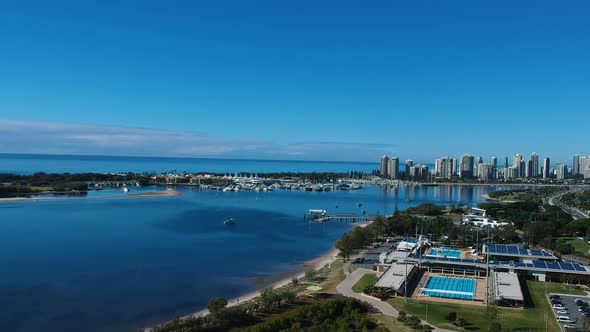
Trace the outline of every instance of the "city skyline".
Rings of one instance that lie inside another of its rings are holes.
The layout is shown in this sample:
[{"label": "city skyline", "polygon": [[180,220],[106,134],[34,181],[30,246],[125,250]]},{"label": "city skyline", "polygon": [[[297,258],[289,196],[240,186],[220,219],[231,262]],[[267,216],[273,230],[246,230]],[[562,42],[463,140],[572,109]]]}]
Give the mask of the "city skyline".
[{"label": "city skyline", "polygon": [[[421,5],[401,2],[379,2],[369,6],[342,2],[238,3],[226,7],[212,1],[180,2],[174,7],[148,2],[136,7],[122,3],[69,3],[65,12],[57,2],[32,1],[25,4],[11,2],[0,4],[0,25],[4,50],[0,68],[0,118],[14,123],[0,127],[1,152],[120,155],[362,161],[371,161],[388,151],[423,162],[435,159],[441,152],[456,156],[476,150],[481,155],[512,155],[519,151],[534,151],[565,162],[574,153],[585,153],[585,119],[590,98],[584,88],[590,85],[587,37],[590,33],[587,21],[590,5],[567,6],[551,3],[499,1],[489,4],[460,1],[449,3],[433,1]],[[558,140],[540,140],[548,132],[560,135]],[[45,128],[32,128],[31,123],[45,123]]]}]

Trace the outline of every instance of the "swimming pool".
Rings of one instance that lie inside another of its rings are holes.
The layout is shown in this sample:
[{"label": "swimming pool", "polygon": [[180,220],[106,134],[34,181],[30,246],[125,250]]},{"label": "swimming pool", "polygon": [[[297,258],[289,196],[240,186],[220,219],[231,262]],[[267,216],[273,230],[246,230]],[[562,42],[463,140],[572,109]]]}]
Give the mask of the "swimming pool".
[{"label": "swimming pool", "polygon": [[461,251],[459,250],[452,249],[443,247],[442,249],[438,249],[434,248],[430,250],[430,252],[427,256],[449,257],[452,258],[460,259],[461,257]]},{"label": "swimming pool", "polygon": [[469,278],[460,278],[441,276],[434,276],[430,275],[422,291],[422,295],[425,295],[433,297],[437,297],[467,300],[474,300],[476,283],[475,279]]}]

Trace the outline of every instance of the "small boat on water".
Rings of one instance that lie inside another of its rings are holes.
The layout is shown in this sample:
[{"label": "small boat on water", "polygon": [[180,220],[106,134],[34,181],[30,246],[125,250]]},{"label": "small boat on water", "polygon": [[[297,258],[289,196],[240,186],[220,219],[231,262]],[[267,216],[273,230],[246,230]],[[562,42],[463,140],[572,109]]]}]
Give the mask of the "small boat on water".
[{"label": "small boat on water", "polygon": [[361,207],[362,206],[362,202],[361,204],[360,202],[356,204],[358,206],[356,207]]},{"label": "small boat on water", "polygon": [[226,219],[224,222],[225,225],[231,225],[235,224],[235,219],[233,218],[228,218],[230,219]]}]

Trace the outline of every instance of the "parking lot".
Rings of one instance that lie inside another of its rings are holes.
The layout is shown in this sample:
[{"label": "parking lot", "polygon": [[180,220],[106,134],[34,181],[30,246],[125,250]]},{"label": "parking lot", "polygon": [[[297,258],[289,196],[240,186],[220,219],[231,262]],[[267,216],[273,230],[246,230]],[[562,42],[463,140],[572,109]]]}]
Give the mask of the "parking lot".
[{"label": "parking lot", "polygon": [[[563,316],[567,316],[576,323],[570,325],[576,325],[578,331],[582,331],[584,321],[584,317],[583,313],[578,310],[578,306],[575,302],[576,299],[579,299],[586,302],[586,303],[590,303],[590,297],[578,296],[564,295],[558,294],[562,303],[565,308],[566,314],[557,314],[557,309],[552,309],[554,314],[554,320],[559,315]],[[558,323],[562,331],[565,331],[564,326],[567,323],[559,322]],[[549,295],[554,295],[553,293]]]}]

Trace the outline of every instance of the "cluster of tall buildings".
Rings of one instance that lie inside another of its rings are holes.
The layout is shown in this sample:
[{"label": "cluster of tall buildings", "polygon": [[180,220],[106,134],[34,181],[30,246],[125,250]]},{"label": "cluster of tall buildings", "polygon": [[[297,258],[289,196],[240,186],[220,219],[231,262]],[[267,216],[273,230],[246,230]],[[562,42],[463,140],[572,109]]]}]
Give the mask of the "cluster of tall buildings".
[{"label": "cluster of tall buildings", "polygon": [[426,179],[429,175],[429,169],[427,165],[421,164],[414,164],[412,160],[405,160],[405,166],[401,172],[400,169],[400,162],[399,158],[394,156],[390,158],[385,155],[380,159],[380,175],[387,178],[394,179]]},{"label": "cluster of tall buildings", "polygon": [[514,155],[511,166],[509,163],[509,157],[505,158],[503,167],[499,165],[497,157],[491,157],[488,163],[480,156],[475,157],[467,154],[458,159],[447,156],[436,159],[434,165],[434,170],[430,171],[427,165],[421,164],[414,164],[412,160],[406,160],[405,167],[400,167],[399,158],[395,157],[390,158],[385,155],[381,157],[380,170],[381,176],[393,179],[422,179],[429,178],[456,179],[477,179],[485,181],[499,179],[549,178],[565,179],[569,177],[584,178],[590,178],[590,157],[575,155],[573,157],[571,170],[566,164],[557,164],[552,170],[550,157],[544,158],[540,164],[539,154],[532,153],[528,159],[519,154]]}]

